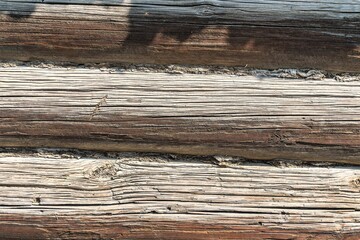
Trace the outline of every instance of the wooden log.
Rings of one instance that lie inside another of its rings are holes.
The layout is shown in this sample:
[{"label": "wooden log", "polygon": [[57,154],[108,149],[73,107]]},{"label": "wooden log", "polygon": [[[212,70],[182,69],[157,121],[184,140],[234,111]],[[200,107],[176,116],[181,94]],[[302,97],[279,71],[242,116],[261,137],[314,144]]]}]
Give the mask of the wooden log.
[{"label": "wooden log", "polygon": [[283,168],[252,163],[229,162],[221,167],[212,163],[207,159],[177,157],[171,160],[167,157],[143,155],[119,155],[114,159],[96,155],[91,158],[74,156],[68,153],[58,154],[44,152],[40,154],[24,155],[2,154],[0,158],[0,239],[247,239],[343,239],[354,240],[360,238],[360,198],[359,187],[360,167],[322,167],[296,166]]},{"label": "wooden log", "polygon": [[288,79],[248,76],[178,74],[111,71],[94,69],[39,68],[18,66],[0,69],[0,147],[58,147],[108,151],[158,152],[201,155],[230,155],[259,160],[288,159],[307,161],[327,161],[359,164],[360,150],[360,115],[359,111],[360,93],[360,82],[338,82],[333,79],[325,79],[321,81],[298,79]]},{"label": "wooden log", "polygon": [[315,68],[334,71],[360,71],[360,23],[359,18],[360,2],[351,0],[323,0],[319,1],[265,0],[231,0],[227,1],[211,0],[176,1],[166,0],[149,1],[145,0],[73,0],[2,0],[0,4],[0,29],[1,33],[0,44],[0,59],[69,61],[78,63],[91,62],[103,62],[114,63],[125,62],[148,63],[165,63],[232,65],[265,68]]}]

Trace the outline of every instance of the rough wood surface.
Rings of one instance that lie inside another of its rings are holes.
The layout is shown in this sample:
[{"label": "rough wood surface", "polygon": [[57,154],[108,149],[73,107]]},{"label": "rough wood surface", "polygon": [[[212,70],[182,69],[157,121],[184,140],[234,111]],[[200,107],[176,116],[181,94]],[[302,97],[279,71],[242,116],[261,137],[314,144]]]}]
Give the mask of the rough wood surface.
[{"label": "rough wood surface", "polygon": [[1,0],[0,4],[0,59],[33,60],[47,60],[81,62],[109,62],[166,63],[232,65],[267,68],[289,67],[306,68],[316,68],[337,71],[360,71],[360,22],[359,18],[360,6],[359,1],[349,0],[323,0],[319,1],[301,0],[230,0],[226,1],[212,0],[158,0],[154,1],[142,0]]},{"label": "rough wood surface", "polygon": [[360,171],[359,167],[292,167],[280,168],[268,165],[230,163],[221,167],[203,159],[185,159],[181,157],[174,159],[156,156],[119,155],[116,160],[102,157],[92,158],[70,158],[68,153],[60,156],[43,153],[39,156],[0,156],[0,239],[193,239],[350,239],[355,240],[360,238],[360,202],[359,183]]},{"label": "rough wood surface", "polygon": [[161,152],[206,155],[231,155],[260,160],[283,159],[342,162],[360,164],[360,115],[359,111],[360,95],[360,81],[340,82],[330,79],[319,81],[295,79],[266,78],[250,76],[207,75],[128,72],[114,72],[86,69],[69,69],[59,68],[47,69],[28,67],[0,68],[0,147],[59,147],[109,151]]}]

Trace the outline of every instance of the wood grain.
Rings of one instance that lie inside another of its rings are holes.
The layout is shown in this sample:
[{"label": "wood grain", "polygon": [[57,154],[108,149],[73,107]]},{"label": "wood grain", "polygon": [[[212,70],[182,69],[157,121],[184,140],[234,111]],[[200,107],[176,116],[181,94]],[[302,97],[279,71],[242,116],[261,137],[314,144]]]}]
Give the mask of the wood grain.
[{"label": "wood grain", "polygon": [[111,151],[157,152],[204,155],[230,155],[259,160],[288,159],[307,161],[327,161],[359,164],[360,150],[359,112],[360,94],[360,82],[338,82],[332,79],[318,81],[299,79],[285,79],[248,76],[176,74],[112,71],[91,69],[40,68],[20,66],[0,69],[0,147],[59,147]]},{"label": "wood grain", "polygon": [[290,0],[230,0],[226,1],[212,0],[175,1],[167,0],[148,1],[144,0],[21,0],[1,0],[0,5],[0,60],[38,60],[67,61],[80,63],[91,62],[124,63],[122,62],[169,64],[167,63],[230,65],[264,68],[316,68],[326,70],[356,72],[360,72],[360,2],[351,0],[313,1],[305,0],[294,1]]},{"label": "wood grain", "polygon": [[359,184],[360,171],[359,167],[294,167],[280,168],[268,165],[235,163],[220,167],[204,159],[188,159],[180,157],[174,159],[158,156],[134,155],[120,155],[115,159],[101,157],[91,158],[86,157],[76,158],[45,154],[39,156],[0,156],[0,238],[5,239],[246,239],[358,239],[360,235],[359,194]]}]

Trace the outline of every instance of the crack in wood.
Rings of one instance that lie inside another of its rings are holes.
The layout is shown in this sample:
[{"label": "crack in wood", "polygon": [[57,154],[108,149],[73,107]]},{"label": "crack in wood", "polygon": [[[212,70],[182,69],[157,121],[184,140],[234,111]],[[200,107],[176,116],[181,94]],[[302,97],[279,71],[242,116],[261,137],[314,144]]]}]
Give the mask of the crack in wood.
[{"label": "crack in wood", "polygon": [[92,121],[95,116],[100,110],[101,106],[105,105],[108,102],[106,102],[108,97],[107,93],[96,105],[93,110],[89,120]]}]

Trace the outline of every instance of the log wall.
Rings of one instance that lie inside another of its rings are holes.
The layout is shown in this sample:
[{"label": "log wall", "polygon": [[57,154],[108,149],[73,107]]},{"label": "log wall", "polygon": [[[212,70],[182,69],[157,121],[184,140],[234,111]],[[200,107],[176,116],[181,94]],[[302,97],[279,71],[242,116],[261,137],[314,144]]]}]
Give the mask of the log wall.
[{"label": "log wall", "polygon": [[210,0],[181,1],[159,0],[155,1],[139,0],[123,0],[119,1],[109,0],[2,0],[0,4],[0,60],[21,60],[25,61],[38,60],[67,61],[79,63],[90,62],[104,62],[117,64],[125,62],[167,64],[171,63],[186,64],[242,66],[262,68],[316,68],[324,70],[356,72],[360,72],[360,22],[359,18],[360,2],[351,0],[311,1],[306,0],[294,1],[255,0],[251,1],[235,0],[226,1]]},{"label": "log wall", "polygon": [[67,153],[59,155],[44,152],[34,155],[0,155],[0,238],[5,239],[179,239],[278,239],[288,240],[301,239],[352,240],[359,239],[360,222],[359,207],[359,185],[360,169],[356,167],[323,167],[297,166],[282,168],[273,166],[250,163],[235,163],[225,162],[220,166],[211,162],[211,158],[195,158],[189,159],[181,157],[171,158],[147,155],[119,155],[114,159],[99,156],[79,157]]},{"label": "log wall", "polygon": [[339,82],[333,79],[314,80],[273,78],[256,76],[206,75],[130,72],[90,69],[40,68],[18,66],[0,69],[0,147],[59,147],[106,151],[158,152],[203,155],[229,155],[258,160],[287,159],[306,161],[328,161],[359,164],[360,144],[359,122],[360,82]]}]

